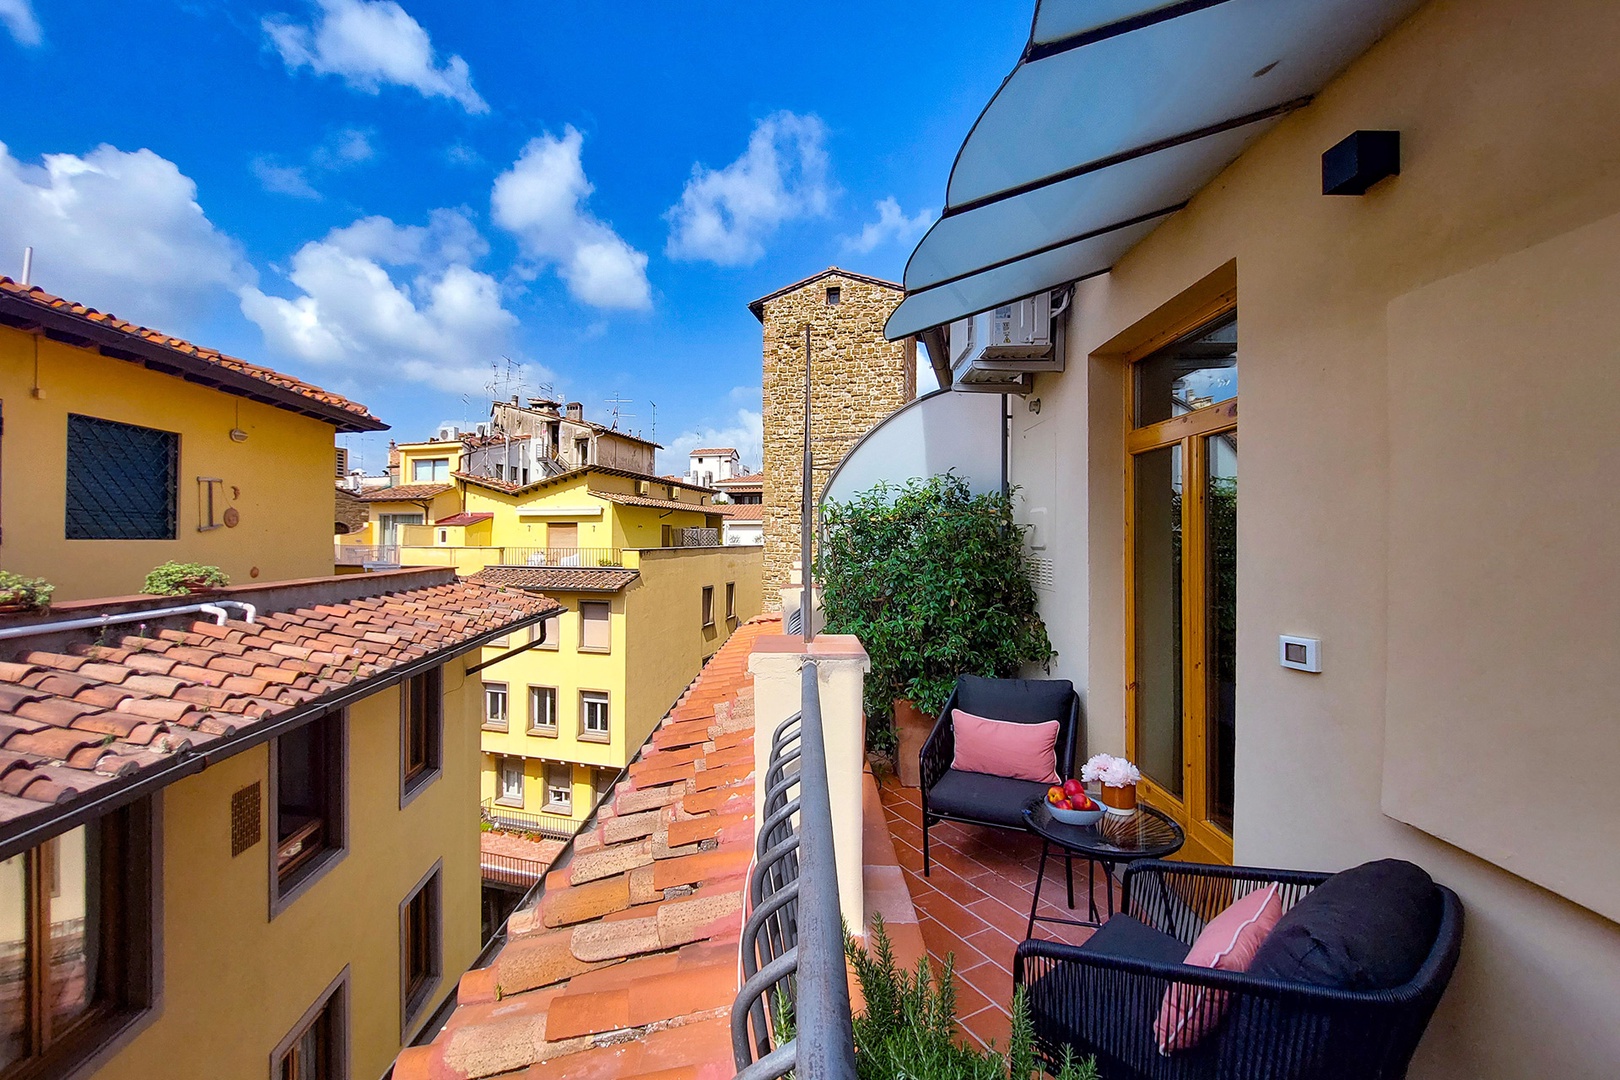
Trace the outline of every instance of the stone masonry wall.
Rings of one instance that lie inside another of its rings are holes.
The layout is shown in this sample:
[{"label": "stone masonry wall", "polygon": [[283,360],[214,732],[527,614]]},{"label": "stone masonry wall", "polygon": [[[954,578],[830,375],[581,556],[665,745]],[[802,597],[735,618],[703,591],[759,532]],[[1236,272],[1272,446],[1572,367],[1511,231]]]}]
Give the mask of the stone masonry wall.
[{"label": "stone masonry wall", "polygon": [[[804,328],[811,328],[813,486],[817,499],[835,468],[861,436],[915,396],[915,342],[886,342],[882,326],[904,296],[901,289],[831,272],[763,304],[764,596],[767,611],[780,608],[779,589],[787,583],[792,563],[799,558],[803,455],[804,393]],[[828,304],[827,289],[840,289],[840,303]]]}]

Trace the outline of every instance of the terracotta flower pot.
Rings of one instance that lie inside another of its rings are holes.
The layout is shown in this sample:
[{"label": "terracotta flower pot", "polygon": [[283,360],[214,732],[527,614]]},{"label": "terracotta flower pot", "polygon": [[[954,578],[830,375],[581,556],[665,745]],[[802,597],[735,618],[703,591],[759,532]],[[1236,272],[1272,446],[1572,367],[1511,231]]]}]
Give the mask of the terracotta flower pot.
[{"label": "terracotta flower pot", "polygon": [[1116,788],[1105,784],[1100,787],[1099,799],[1110,812],[1123,815],[1133,813],[1137,805],[1136,784]]},{"label": "terracotta flower pot", "polygon": [[894,718],[898,742],[895,765],[896,774],[903,786],[914,788],[920,787],[920,755],[922,747],[933,727],[936,718],[927,715],[917,708],[914,703],[906,699],[898,699],[894,706]]}]

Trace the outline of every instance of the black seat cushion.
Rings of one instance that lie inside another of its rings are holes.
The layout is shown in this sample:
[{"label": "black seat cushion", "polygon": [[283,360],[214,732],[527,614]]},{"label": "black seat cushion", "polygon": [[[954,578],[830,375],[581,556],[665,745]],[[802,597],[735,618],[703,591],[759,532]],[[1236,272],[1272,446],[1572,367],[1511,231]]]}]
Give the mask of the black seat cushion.
[{"label": "black seat cushion", "polygon": [[1142,960],[1165,964],[1182,964],[1190,950],[1190,946],[1171,935],[1150,926],[1127,914],[1118,913],[1111,916],[1080,946],[1081,950],[1109,956]]},{"label": "black seat cushion", "polygon": [[927,795],[928,813],[961,818],[1023,830],[1026,826],[1021,811],[1033,800],[1044,798],[1049,785],[1040,783],[986,774],[948,769]]},{"label": "black seat cushion", "polygon": [[1075,696],[1072,682],[1067,680],[996,679],[969,675],[958,676],[956,691],[957,708],[988,719],[1029,723],[1036,723],[1058,720],[1067,726]]},{"label": "black seat cushion", "polygon": [[1426,872],[1409,862],[1391,859],[1372,862],[1335,874],[1292,907],[1263,942],[1249,969],[1253,974],[1341,989],[1364,991],[1395,988],[1411,980],[1434,947],[1444,904],[1439,890]]}]

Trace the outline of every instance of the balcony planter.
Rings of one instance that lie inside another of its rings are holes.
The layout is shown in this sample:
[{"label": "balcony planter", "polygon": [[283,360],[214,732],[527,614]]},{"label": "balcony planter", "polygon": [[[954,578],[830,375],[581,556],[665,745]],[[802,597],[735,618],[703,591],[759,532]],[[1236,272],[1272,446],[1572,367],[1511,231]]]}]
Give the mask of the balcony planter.
[{"label": "balcony planter", "polygon": [[41,613],[48,611],[54,587],[42,578],[29,578],[6,571],[0,571],[0,614],[18,614]]},{"label": "balcony planter", "polygon": [[916,788],[920,786],[920,755],[922,747],[932,729],[935,718],[922,711],[911,700],[901,698],[894,702],[893,711],[898,747],[896,753],[896,773],[903,786]]}]

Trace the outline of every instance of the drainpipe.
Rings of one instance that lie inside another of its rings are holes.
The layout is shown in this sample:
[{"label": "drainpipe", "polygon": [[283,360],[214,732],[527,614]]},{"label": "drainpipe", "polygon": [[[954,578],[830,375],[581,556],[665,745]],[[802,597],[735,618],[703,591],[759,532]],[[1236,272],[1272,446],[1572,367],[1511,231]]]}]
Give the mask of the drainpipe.
[{"label": "drainpipe", "polygon": [[217,625],[223,625],[229,616],[226,608],[242,609],[246,623],[254,623],[256,619],[256,608],[253,604],[232,600],[220,600],[171,607],[55,621],[42,622],[0,629],[0,639],[6,639],[145,621],[184,614],[202,613],[213,617]]}]

